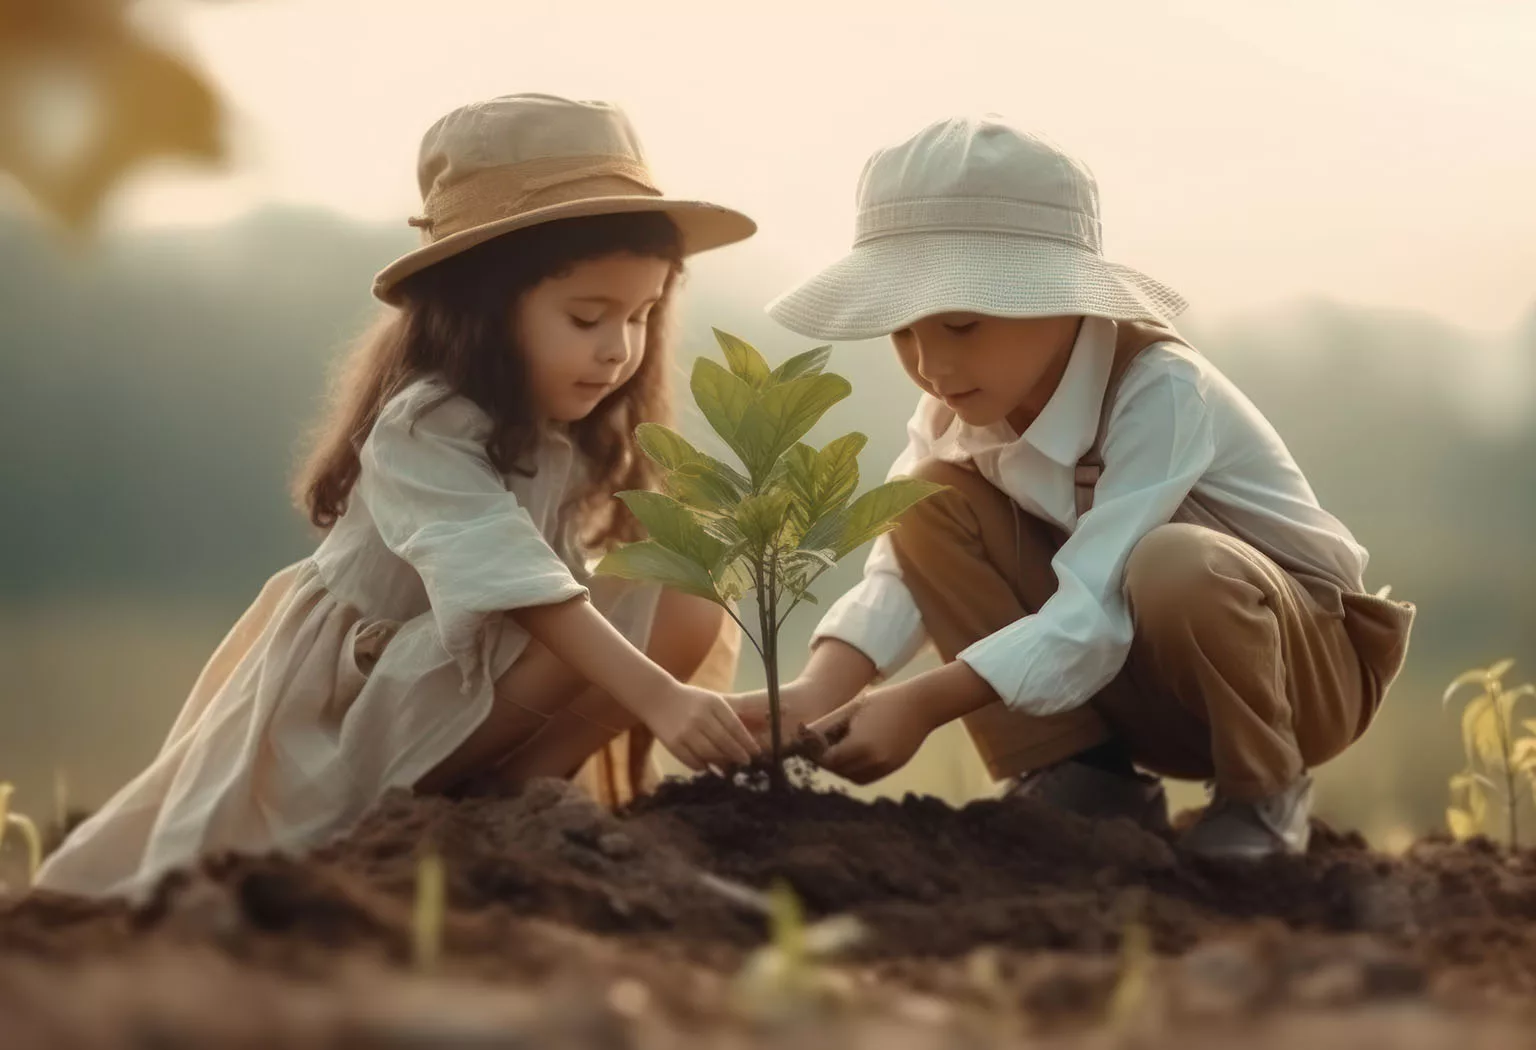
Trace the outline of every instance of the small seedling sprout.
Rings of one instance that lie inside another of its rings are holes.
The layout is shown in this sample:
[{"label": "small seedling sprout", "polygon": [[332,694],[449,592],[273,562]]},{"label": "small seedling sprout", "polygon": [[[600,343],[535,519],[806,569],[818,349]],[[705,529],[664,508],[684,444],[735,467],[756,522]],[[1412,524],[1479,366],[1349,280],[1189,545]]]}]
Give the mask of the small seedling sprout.
[{"label": "small seedling sprout", "polygon": [[9,782],[0,782],[0,845],[3,845],[8,829],[15,828],[24,840],[28,855],[28,886],[34,883],[42,861],[42,841],[36,826],[26,815],[10,812],[10,799],[15,787]]},{"label": "small seedling sprout", "polygon": [[800,900],[789,885],[779,881],[770,889],[769,941],[750,955],[735,979],[734,996],[737,1008],[750,1017],[761,1020],[783,1020],[818,1008],[839,986],[827,963],[859,942],[866,934],[862,925],[854,916],[839,915],[807,925]]},{"label": "small seedling sprout", "polygon": [[441,958],[446,906],[446,882],[444,862],[436,850],[429,848],[419,856],[416,872],[413,918],[413,963],[418,971],[426,973],[436,969]]},{"label": "small seedling sprout", "polygon": [[1466,767],[1450,778],[1451,805],[1447,808],[1447,823],[1454,837],[1462,840],[1487,830],[1490,794],[1501,794],[1507,817],[1507,842],[1513,849],[1519,846],[1516,779],[1525,777],[1536,791],[1536,719],[1524,719],[1517,724],[1514,713],[1521,700],[1536,696],[1536,685],[1529,683],[1507,690],[1501,680],[1515,662],[1507,658],[1487,668],[1471,670],[1457,677],[1446,690],[1442,703],[1448,705],[1464,688],[1474,687],[1482,690],[1467,700],[1462,710],[1461,731]]}]

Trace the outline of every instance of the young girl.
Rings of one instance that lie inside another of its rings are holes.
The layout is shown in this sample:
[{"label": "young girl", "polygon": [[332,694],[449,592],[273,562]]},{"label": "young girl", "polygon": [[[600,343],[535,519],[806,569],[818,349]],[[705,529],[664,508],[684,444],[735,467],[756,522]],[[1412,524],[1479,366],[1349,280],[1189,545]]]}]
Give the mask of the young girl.
[{"label": "young girl", "polygon": [[496,768],[509,778],[570,774],[616,734],[639,722],[691,769],[747,761],[757,746],[720,695],[685,683],[720,634],[723,612],[693,597],[589,576],[589,559],[638,529],[612,494],[655,480],[631,439],[636,424],[668,415],[666,320],[685,255],[744,239],[756,229],[746,216],[713,205],[665,198],[654,186],[627,118],[612,106],[531,95],[493,99],[452,112],[427,131],[420,157],[423,246],[382,271],[374,293],[399,309],[354,355],[298,488],[301,504],[326,536],[313,556],[275,576],[211,658],[156,760],[65,843],[40,872],[43,888],[87,894],[142,893],[164,872],[213,849],[299,849],[346,829],[392,786],[437,792]]},{"label": "young girl", "polygon": [[[1092,817],[1120,816],[1167,828],[1162,784],[1134,770],[1214,781],[1214,802],[1184,840],[1192,852],[1229,859],[1306,848],[1311,768],[1339,753],[1363,733],[1403,661],[1413,607],[1364,593],[1366,553],[1341,522],[1323,510],[1278,435],[1248,399],[1170,327],[1184,302],[1158,281],[1102,257],[1097,187],[1087,167],[1043,139],[992,119],[941,121],[870,159],[860,184],[853,252],[769,308],[783,325],[820,340],[889,337],[921,396],[896,473],[918,474],[949,488],[917,506],[871,552],[864,581],[821,621],[807,671],[784,691],[789,720],[850,721],[850,733],[825,762],[859,782],[876,779],[905,763],[933,727],[961,716],[995,778],[1017,777],[1013,791]],[[896,670],[927,635],[947,665],[842,706],[876,676]],[[754,695],[738,705],[760,724],[763,702]]]}]

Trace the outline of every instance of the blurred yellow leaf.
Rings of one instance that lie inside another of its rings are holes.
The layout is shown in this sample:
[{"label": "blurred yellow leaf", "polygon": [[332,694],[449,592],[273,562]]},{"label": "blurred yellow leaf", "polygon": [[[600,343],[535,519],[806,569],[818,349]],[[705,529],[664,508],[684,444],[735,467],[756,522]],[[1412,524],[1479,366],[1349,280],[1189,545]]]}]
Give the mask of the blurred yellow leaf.
[{"label": "blurred yellow leaf", "polygon": [[23,838],[28,856],[28,873],[29,883],[34,882],[42,859],[42,848],[41,839],[35,824],[23,814],[10,812],[10,797],[14,790],[13,785],[7,782],[0,782],[0,844],[3,844],[8,829],[14,827]]},{"label": "blurred yellow leaf", "polygon": [[1496,663],[1484,672],[1488,679],[1495,682],[1501,679],[1505,673],[1513,667],[1516,661],[1513,659],[1505,659]]},{"label": "blurred yellow leaf", "polygon": [[1481,669],[1474,669],[1463,673],[1453,680],[1444,692],[1442,699],[1442,704],[1448,704],[1455,694],[1463,687],[1469,685],[1482,685],[1486,691],[1487,675],[1486,671]]},{"label": "blurred yellow leaf", "polygon": [[1467,810],[1474,828],[1480,831],[1487,826],[1489,810],[1487,793],[1480,784],[1476,784],[1467,792]]},{"label": "blurred yellow leaf", "polygon": [[[177,156],[215,162],[224,156],[221,106],[209,83],[183,60],[143,40],[128,22],[126,0],[0,0],[0,171],[9,171],[38,203],[75,230],[91,227],[109,190],[135,166],[158,156]],[[80,135],[72,138],[60,128],[64,123],[79,127]]]},{"label": "blurred yellow leaf", "polygon": [[1503,747],[1499,722],[1492,696],[1485,694],[1468,703],[1463,712],[1462,723],[1462,735],[1465,750],[1469,757],[1474,756],[1488,766],[1502,769],[1503,757]]},{"label": "blurred yellow leaf", "polygon": [[1477,834],[1480,829],[1470,814],[1460,809],[1450,807],[1446,812],[1447,825],[1453,837],[1459,840],[1467,839]]}]

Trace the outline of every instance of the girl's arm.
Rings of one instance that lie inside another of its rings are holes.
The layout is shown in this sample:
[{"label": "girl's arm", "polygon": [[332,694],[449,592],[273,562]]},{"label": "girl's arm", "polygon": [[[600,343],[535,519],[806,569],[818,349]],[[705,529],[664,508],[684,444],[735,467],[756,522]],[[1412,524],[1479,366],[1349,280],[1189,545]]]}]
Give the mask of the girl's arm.
[{"label": "girl's arm", "polygon": [[758,745],[731,707],[716,693],[679,682],[626,639],[584,596],[557,603],[525,607],[508,614],[554,655],[639,718],[678,759],[695,771],[710,765],[745,764],[760,752]]},{"label": "girl's arm", "polygon": [[463,397],[441,398],[438,385],[422,382],[384,407],[360,454],[361,470],[354,496],[365,503],[385,544],[420,575],[444,646],[470,683],[486,675],[484,636],[491,623],[506,613],[567,665],[626,705],[690,768],[746,762],[758,750],[750,735],[718,694],[679,684],[626,640],[587,600],[587,593],[549,544],[486,456],[484,445],[491,423],[482,410]]}]

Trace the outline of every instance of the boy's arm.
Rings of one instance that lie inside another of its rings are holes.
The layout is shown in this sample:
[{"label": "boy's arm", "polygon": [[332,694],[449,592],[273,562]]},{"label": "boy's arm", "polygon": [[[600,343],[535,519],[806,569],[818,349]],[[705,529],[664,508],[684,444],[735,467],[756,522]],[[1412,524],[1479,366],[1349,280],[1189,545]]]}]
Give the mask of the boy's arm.
[{"label": "boy's arm", "polygon": [[1196,381],[1161,367],[1131,374],[1117,404],[1104,450],[1105,469],[1096,489],[1094,507],[1084,516],[1052,562],[1060,587],[1042,608],[963,650],[953,664],[872,692],[825,719],[818,729],[849,722],[848,738],[824,756],[825,765],[856,780],[876,779],[903,764],[932,728],[1001,698],[1012,708],[1039,716],[1068,710],[1090,700],[1122,668],[1134,630],[1123,588],[1124,568],[1132,550],[1155,527],[1169,522],[1215,459],[1212,416]]}]

